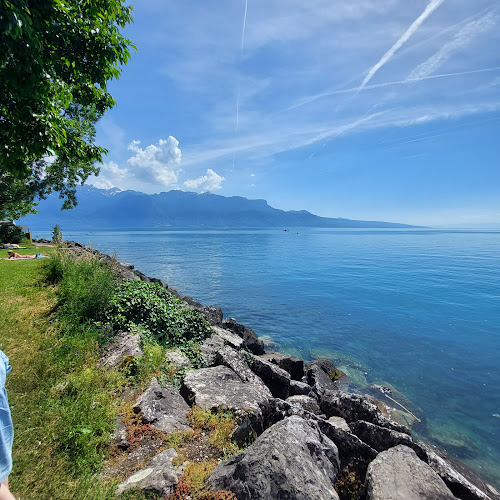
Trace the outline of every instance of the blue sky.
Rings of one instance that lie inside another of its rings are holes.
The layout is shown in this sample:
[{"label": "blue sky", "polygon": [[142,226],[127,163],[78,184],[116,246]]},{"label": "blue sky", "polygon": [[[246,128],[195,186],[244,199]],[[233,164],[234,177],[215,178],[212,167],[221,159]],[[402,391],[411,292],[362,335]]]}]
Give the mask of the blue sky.
[{"label": "blue sky", "polygon": [[500,223],[500,8],[495,0],[219,0],[138,0],[134,6],[134,24],[125,31],[139,49],[110,89],[118,105],[99,122],[97,141],[109,150],[99,178],[89,180],[97,187],[132,189],[149,193],[178,189],[266,199],[272,207],[287,209],[305,209],[322,216],[394,221],[430,225]]}]

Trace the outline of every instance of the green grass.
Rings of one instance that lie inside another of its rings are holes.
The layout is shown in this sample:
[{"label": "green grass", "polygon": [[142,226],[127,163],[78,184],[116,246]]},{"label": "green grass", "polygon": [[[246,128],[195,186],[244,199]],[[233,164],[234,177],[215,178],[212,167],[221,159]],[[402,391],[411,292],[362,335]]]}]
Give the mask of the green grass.
[{"label": "green grass", "polygon": [[[121,374],[114,372],[106,372],[96,369],[98,350],[94,334],[87,326],[76,336],[71,326],[60,321],[55,314],[58,302],[55,287],[45,284],[43,268],[46,260],[0,261],[0,347],[9,357],[13,368],[7,379],[7,388],[14,422],[15,434],[13,456],[14,465],[9,484],[15,496],[23,498],[80,499],[110,499],[114,497],[112,485],[100,484],[95,475],[102,465],[117,413],[116,396],[123,383]],[[18,252],[34,253],[34,247]],[[7,253],[2,249],[0,257]]]}]

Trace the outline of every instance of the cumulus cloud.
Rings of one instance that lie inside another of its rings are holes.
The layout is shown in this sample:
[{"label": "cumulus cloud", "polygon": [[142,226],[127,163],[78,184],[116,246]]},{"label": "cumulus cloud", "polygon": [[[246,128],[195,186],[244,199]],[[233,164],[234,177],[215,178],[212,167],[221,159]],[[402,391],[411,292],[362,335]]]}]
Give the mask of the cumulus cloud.
[{"label": "cumulus cloud", "polygon": [[100,180],[95,180],[91,182],[92,183],[90,184],[99,189],[110,189],[116,186],[110,181],[106,179],[102,179]]},{"label": "cumulus cloud", "polygon": [[208,191],[213,191],[218,190],[222,188],[221,183],[226,179],[210,169],[207,169],[206,175],[198,177],[198,178],[185,181],[184,186],[190,189],[193,189],[201,192]]},{"label": "cumulus cloud", "polygon": [[174,137],[170,136],[166,139],[160,139],[157,144],[152,144],[143,149],[140,146],[140,141],[133,141],[129,144],[128,149],[136,154],[129,158],[127,162],[129,166],[134,168],[133,173],[137,178],[146,182],[160,184],[165,186],[174,185],[177,183],[180,170],[178,167],[181,161],[182,155],[181,151],[178,147],[179,143]]}]

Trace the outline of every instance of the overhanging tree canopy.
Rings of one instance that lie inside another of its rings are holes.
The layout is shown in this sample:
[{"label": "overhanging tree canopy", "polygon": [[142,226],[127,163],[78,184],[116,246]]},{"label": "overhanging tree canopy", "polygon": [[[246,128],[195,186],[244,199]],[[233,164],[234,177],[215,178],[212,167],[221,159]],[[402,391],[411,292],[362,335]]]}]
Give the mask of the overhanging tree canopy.
[{"label": "overhanging tree canopy", "polygon": [[99,171],[98,164],[106,151],[94,143],[95,135],[95,124],[105,112],[115,104],[107,89],[108,80],[120,76],[120,66],[129,60],[131,43],[119,31],[131,22],[131,7],[124,5],[124,0],[0,0],[0,219],[8,216],[15,218],[33,209],[35,200],[56,189],[65,200],[64,207],[69,209],[75,202],[75,186]]}]

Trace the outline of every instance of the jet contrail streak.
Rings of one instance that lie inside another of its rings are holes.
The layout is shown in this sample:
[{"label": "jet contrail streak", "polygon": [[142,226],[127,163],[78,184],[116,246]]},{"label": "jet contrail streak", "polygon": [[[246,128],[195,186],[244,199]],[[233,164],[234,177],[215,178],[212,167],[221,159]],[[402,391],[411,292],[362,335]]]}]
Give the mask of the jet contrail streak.
[{"label": "jet contrail streak", "polygon": [[360,86],[359,90],[363,89],[373,77],[379,69],[391,59],[398,49],[402,47],[418,29],[425,20],[446,0],[431,0],[431,1],[423,12],[413,23],[397,42],[389,49],[375,66],[372,67]]},{"label": "jet contrail streak", "polygon": [[[444,78],[457,76],[461,76],[487,72],[500,71],[500,66],[496,67],[488,68],[460,72],[448,73],[408,79],[397,81],[388,82],[372,85],[365,86],[365,90],[377,89],[380,88],[397,85],[404,85],[427,80]],[[308,104],[324,97],[336,95],[354,93],[359,91],[359,87],[352,87],[354,88],[334,90],[330,92],[326,92],[305,98],[296,104],[289,107],[285,111],[289,111],[298,107]]]},{"label": "jet contrail streak", "polygon": [[246,24],[248,5],[248,0],[245,0],[245,7],[243,23],[242,32],[241,43],[240,62],[241,60],[243,55],[244,45],[245,36]]}]

